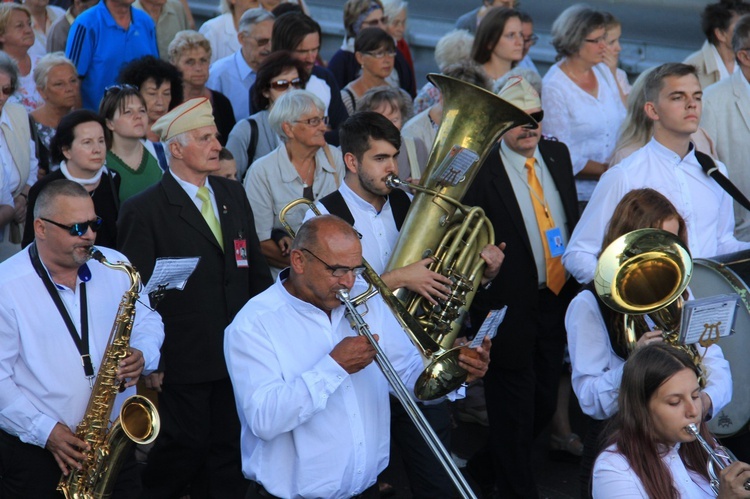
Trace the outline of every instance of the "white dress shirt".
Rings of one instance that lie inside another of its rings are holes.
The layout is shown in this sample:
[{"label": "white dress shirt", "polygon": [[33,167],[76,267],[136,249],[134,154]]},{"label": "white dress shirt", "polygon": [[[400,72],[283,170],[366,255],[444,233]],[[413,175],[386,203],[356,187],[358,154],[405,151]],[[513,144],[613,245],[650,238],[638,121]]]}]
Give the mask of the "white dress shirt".
[{"label": "white dress shirt", "polygon": [[314,74],[311,74],[305,87],[305,90],[312,93],[322,100],[326,111],[325,115],[329,114],[328,110],[329,110],[331,99],[331,89],[326,82],[326,81],[318,77]]},{"label": "white dress shirt", "polygon": [[[329,354],[343,338],[355,335],[344,315],[343,306],[334,309],[329,316],[320,309],[289,294],[283,284],[288,271],[284,271],[273,286],[250,300],[226,329],[224,345],[228,369],[234,388],[241,425],[242,469],[247,478],[258,482],[273,496],[288,498],[347,498],[360,493],[375,483],[377,476],[388,463],[390,440],[390,414],[387,382],[374,362],[355,374],[348,374]],[[380,335],[379,343],[410,391],[423,367],[422,360],[380,298],[367,301],[368,312],[365,317],[373,332]]]},{"label": "white dress shirt", "polygon": [[212,48],[210,62],[212,64],[218,60],[231,55],[239,50],[241,46],[238,39],[238,35],[234,23],[234,19],[231,12],[227,12],[209,20],[203,23],[199,29],[199,33],[203,34],[209,42]]},{"label": "white dress shirt", "polygon": [[[0,398],[0,428],[24,442],[44,447],[55,424],[61,422],[74,431],[84,414],[92,391],[82,368],[80,354],[58,310],[33,266],[27,248],[0,264]],[[121,299],[131,285],[126,273],[108,268],[92,260],[81,268],[90,271],[91,278],[86,284],[90,354],[96,372],[100,366]],[[143,352],[146,373],[157,369],[164,335],[160,315],[137,302],[135,319],[130,346]],[[57,284],[57,289],[76,328],[80,333],[80,285],[82,280],[78,277],[75,291]],[[123,254],[107,248],[99,247],[109,262],[128,260]],[[136,391],[134,386],[118,396],[118,404]]]},{"label": "white dress shirt", "polygon": [[[649,499],[640,479],[632,469],[625,457],[616,450],[616,446],[612,445],[603,451],[596,460],[593,472],[593,499],[631,499],[638,498]],[[677,490],[679,498],[688,499],[713,499],[717,496],[713,492],[707,480],[699,474],[687,469],[679,454],[679,443],[671,448],[662,456],[662,460],[671,474],[673,485]]]},{"label": "white dress shirt", "polygon": [[[584,290],[574,298],[567,309],[565,321],[572,368],[572,386],[584,413],[597,420],[604,420],[614,415],[618,409],[618,397],[625,360],[616,355],[612,347],[605,322],[602,316],[595,296],[589,290]],[[703,356],[703,363],[707,374],[705,390],[712,402],[711,414],[718,414],[732,399],[732,381],[730,368],[719,345],[713,345],[707,348],[696,345],[699,353]]]},{"label": "white dress shirt", "polygon": [[233,54],[218,60],[210,65],[209,77],[205,86],[224,94],[230,101],[234,110],[235,120],[238,122],[250,115],[249,92],[256,79],[256,73],[247,63],[242,55],[241,49]]},{"label": "white dress shirt", "polygon": [[[578,174],[590,160],[607,164],[614,150],[620,127],[626,114],[617,83],[610,69],[602,63],[593,67],[593,71],[598,83],[598,95],[595,97],[582,89],[565,74],[558,63],[550,68],[543,79],[542,107],[545,113],[543,127],[545,134],[551,135],[567,145],[570,152],[574,175]],[[577,180],[576,184],[578,192],[579,200],[588,200],[597,181],[585,180]]]},{"label": "white dress shirt", "polygon": [[[195,205],[199,212],[202,212],[203,200],[198,197],[198,193],[199,187],[180,178],[176,175],[170,169],[169,172],[186,193]],[[208,178],[206,178],[204,186],[207,188],[214,213],[217,220],[220,220],[219,212],[217,203],[214,192],[211,186]]]},{"label": "white dress shirt", "polygon": [[[349,188],[344,181],[339,190],[355,221],[354,227],[361,235],[363,257],[379,275],[383,273],[390,258],[399,235],[393,215],[392,208],[388,199],[379,213],[374,207]],[[321,213],[326,214],[330,212],[319,202],[315,203]],[[310,209],[304,218],[305,222],[316,215]]]},{"label": "white dress shirt", "polygon": [[[633,153],[602,176],[572,235],[563,259],[564,266],[579,282],[586,283],[593,279],[604,233],[616,206],[625,194],[634,189],[651,188],[659,192],[669,199],[686,222],[690,252],[693,258],[704,258],[749,249],[750,243],[738,241],[733,234],[735,223],[732,198],[712,179],[704,173],[692,150],[683,158],[653,139],[647,145]],[[728,170],[722,163],[715,162],[725,176]]]}]

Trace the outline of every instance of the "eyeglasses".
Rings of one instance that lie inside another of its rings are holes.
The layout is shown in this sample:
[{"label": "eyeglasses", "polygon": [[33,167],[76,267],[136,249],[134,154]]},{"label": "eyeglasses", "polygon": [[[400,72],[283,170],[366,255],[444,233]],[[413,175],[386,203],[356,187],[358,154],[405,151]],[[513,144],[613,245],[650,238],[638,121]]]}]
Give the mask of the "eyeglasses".
[{"label": "eyeglasses", "polygon": [[288,89],[290,85],[297,89],[301,88],[301,82],[300,78],[295,78],[291,80],[280,80],[274,81],[269,84],[271,88],[276,89],[274,90],[284,91]]},{"label": "eyeglasses", "polygon": [[365,52],[361,52],[365,55],[370,56],[377,59],[381,59],[386,56],[391,57],[395,57],[396,55],[396,51],[394,50],[388,50],[390,51]]},{"label": "eyeglasses", "polygon": [[598,45],[606,42],[606,38],[604,35],[594,39],[584,39],[585,42]]},{"label": "eyeglasses", "polygon": [[530,37],[526,38],[524,38],[524,44],[532,46],[535,45],[539,38],[538,35],[531,35]]},{"label": "eyeglasses", "polygon": [[139,91],[139,87],[135,85],[127,84],[115,84],[105,87],[105,94],[113,93],[117,93],[122,90],[132,90],[137,92]]},{"label": "eyeglasses", "polygon": [[319,126],[322,122],[324,125],[328,125],[329,121],[328,115],[323,117],[316,117],[305,120],[296,120],[293,122],[297,123],[306,124],[313,127]]},{"label": "eyeglasses", "polygon": [[308,253],[323,264],[331,273],[333,277],[342,277],[346,275],[350,272],[355,276],[361,276],[366,270],[365,266],[348,267],[344,266],[332,266],[328,264],[309,250],[305,248],[301,248],[301,251],[304,251]]},{"label": "eyeglasses", "polygon": [[3,86],[0,90],[1,91],[3,95],[8,96],[12,95],[14,92],[14,88],[11,86]]},{"label": "eyeglasses", "polygon": [[388,19],[387,15],[377,19],[374,19],[369,21],[365,21],[362,23],[362,27],[373,27],[384,26],[388,23]]},{"label": "eyeglasses", "polygon": [[48,222],[60,228],[68,231],[70,235],[79,237],[85,235],[90,227],[93,232],[97,232],[101,228],[103,221],[101,217],[97,217],[93,220],[84,222],[77,223],[67,226],[46,218],[40,217],[41,220]]},{"label": "eyeglasses", "polygon": [[262,47],[266,45],[270,42],[270,38],[253,38],[251,37],[259,47]]}]

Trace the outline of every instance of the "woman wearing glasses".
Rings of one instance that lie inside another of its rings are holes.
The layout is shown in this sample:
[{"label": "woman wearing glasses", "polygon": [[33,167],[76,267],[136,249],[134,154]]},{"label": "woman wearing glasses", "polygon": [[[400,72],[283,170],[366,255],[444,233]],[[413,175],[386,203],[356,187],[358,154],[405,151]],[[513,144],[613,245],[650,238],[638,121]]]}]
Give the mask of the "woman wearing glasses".
[{"label": "woman wearing glasses", "polygon": [[208,40],[200,33],[190,30],[185,30],[177,33],[169,46],[168,52],[169,60],[181,72],[183,85],[183,102],[192,98],[207,97],[211,103],[215,122],[218,129],[220,143],[225,147],[228,136],[235,124],[234,112],[231,102],[223,93],[205,87],[209,77],[209,61],[211,54],[211,46]]},{"label": "woman wearing glasses", "polygon": [[[367,28],[360,31],[355,42],[355,57],[362,70],[361,75],[356,79],[348,83],[341,91],[341,97],[349,114],[350,115],[359,110],[362,98],[369,89],[388,85],[387,79],[392,72],[397,51],[393,38],[386,32],[379,28]],[[404,92],[407,99],[412,100],[408,93]]]},{"label": "woman wearing glasses", "polygon": [[[329,63],[328,68],[333,74],[340,88],[344,88],[348,84],[359,77],[363,68],[355,55],[355,40],[363,29],[373,28],[386,29],[387,20],[380,0],[348,0],[344,7],[344,23],[346,31],[346,36],[340,49],[334,54]],[[413,99],[416,95],[416,84],[414,74],[405,58],[400,52],[396,51],[393,63],[393,69],[387,78],[389,85],[404,89]]]},{"label": "woman wearing glasses", "polygon": [[[263,253],[275,273],[290,264],[288,247],[282,240],[284,233],[279,218],[279,213],[289,202],[302,197],[314,201],[338,189],[343,176],[344,166],[340,150],[327,144],[324,138],[328,120],[323,102],[312,93],[302,90],[292,90],[281,96],[275,103],[269,114],[269,124],[283,142],[279,147],[253,164],[245,178],[244,185],[253,213],[257,233]],[[295,231],[301,224],[307,207],[300,207],[289,212],[287,220]],[[273,234],[274,229],[281,231]]]},{"label": "woman wearing glasses", "polygon": [[556,137],[567,145],[570,151],[574,172],[577,176],[576,183],[579,201],[582,207],[588,202],[598,179],[607,168],[616,143],[618,131],[625,117],[625,110],[618,85],[611,71],[603,62],[607,51],[605,15],[579,3],[566,9],[554,22],[552,28],[552,43],[556,50],[558,62],[550,68],[543,80],[542,106],[545,111],[545,132]]},{"label": "woman wearing glasses", "polygon": [[234,127],[229,134],[226,147],[232,154],[236,161],[237,167],[237,178],[243,180],[251,164],[257,159],[269,153],[280,145],[280,138],[271,127],[268,120],[269,113],[275,101],[286,92],[293,89],[304,89],[308,79],[303,63],[294,58],[289,51],[277,51],[270,53],[258,69],[255,83],[251,89],[251,99],[253,108],[260,110],[248,118],[240,120]]},{"label": "woman wearing glasses", "polygon": [[[34,206],[39,193],[48,183],[65,178],[80,184],[87,190],[92,198],[96,214],[102,219],[99,227],[91,226],[96,232],[96,244],[112,248],[116,246],[116,222],[119,210],[119,198],[120,176],[104,166],[109,144],[105,134],[105,123],[103,118],[90,110],[76,110],[63,117],[51,142],[50,149],[52,163],[61,165],[59,169],[45,176],[30,189],[28,207],[22,243],[24,247],[34,240],[33,216]],[[76,226],[68,229],[74,231]]]},{"label": "woman wearing glasses", "polygon": [[3,261],[20,250],[22,229],[21,225],[25,219],[28,193],[31,186],[36,182],[38,173],[38,164],[27,111],[21,104],[8,102],[19,87],[19,76],[17,63],[9,56],[0,50],[0,121],[3,125],[0,129],[0,236],[0,261]]},{"label": "woman wearing glasses", "polygon": [[472,49],[471,58],[482,67],[487,75],[494,83],[515,67],[523,57],[524,42],[520,14],[517,10],[503,7],[496,7],[489,10],[482,20],[477,30]]}]

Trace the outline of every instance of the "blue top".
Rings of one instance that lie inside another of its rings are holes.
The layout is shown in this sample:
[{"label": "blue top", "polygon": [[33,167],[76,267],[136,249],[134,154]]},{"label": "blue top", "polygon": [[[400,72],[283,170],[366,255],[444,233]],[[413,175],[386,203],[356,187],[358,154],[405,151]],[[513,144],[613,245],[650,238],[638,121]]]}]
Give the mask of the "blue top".
[{"label": "blue top", "polygon": [[96,6],[81,13],[74,21],[67,40],[66,56],[73,61],[82,80],[81,87],[83,107],[97,111],[105,88],[114,83],[121,67],[126,63],[147,55],[159,56],[157,47],[155,26],[151,18],[144,12],[130,7],[132,21],[127,30],[117,24],[105,4],[105,0],[101,0]]}]

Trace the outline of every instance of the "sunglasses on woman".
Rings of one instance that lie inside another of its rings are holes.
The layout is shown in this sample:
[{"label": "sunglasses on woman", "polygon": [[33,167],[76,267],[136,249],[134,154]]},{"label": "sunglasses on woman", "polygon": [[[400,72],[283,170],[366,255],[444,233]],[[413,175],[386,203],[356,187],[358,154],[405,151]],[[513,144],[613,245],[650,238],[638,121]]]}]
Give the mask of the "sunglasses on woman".
[{"label": "sunglasses on woman", "polygon": [[274,81],[270,83],[270,87],[276,90],[283,91],[288,89],[290,85],[297,89],[301,89],[301,82],[300,78],[295,78],[291,80],[280,80]]}]

